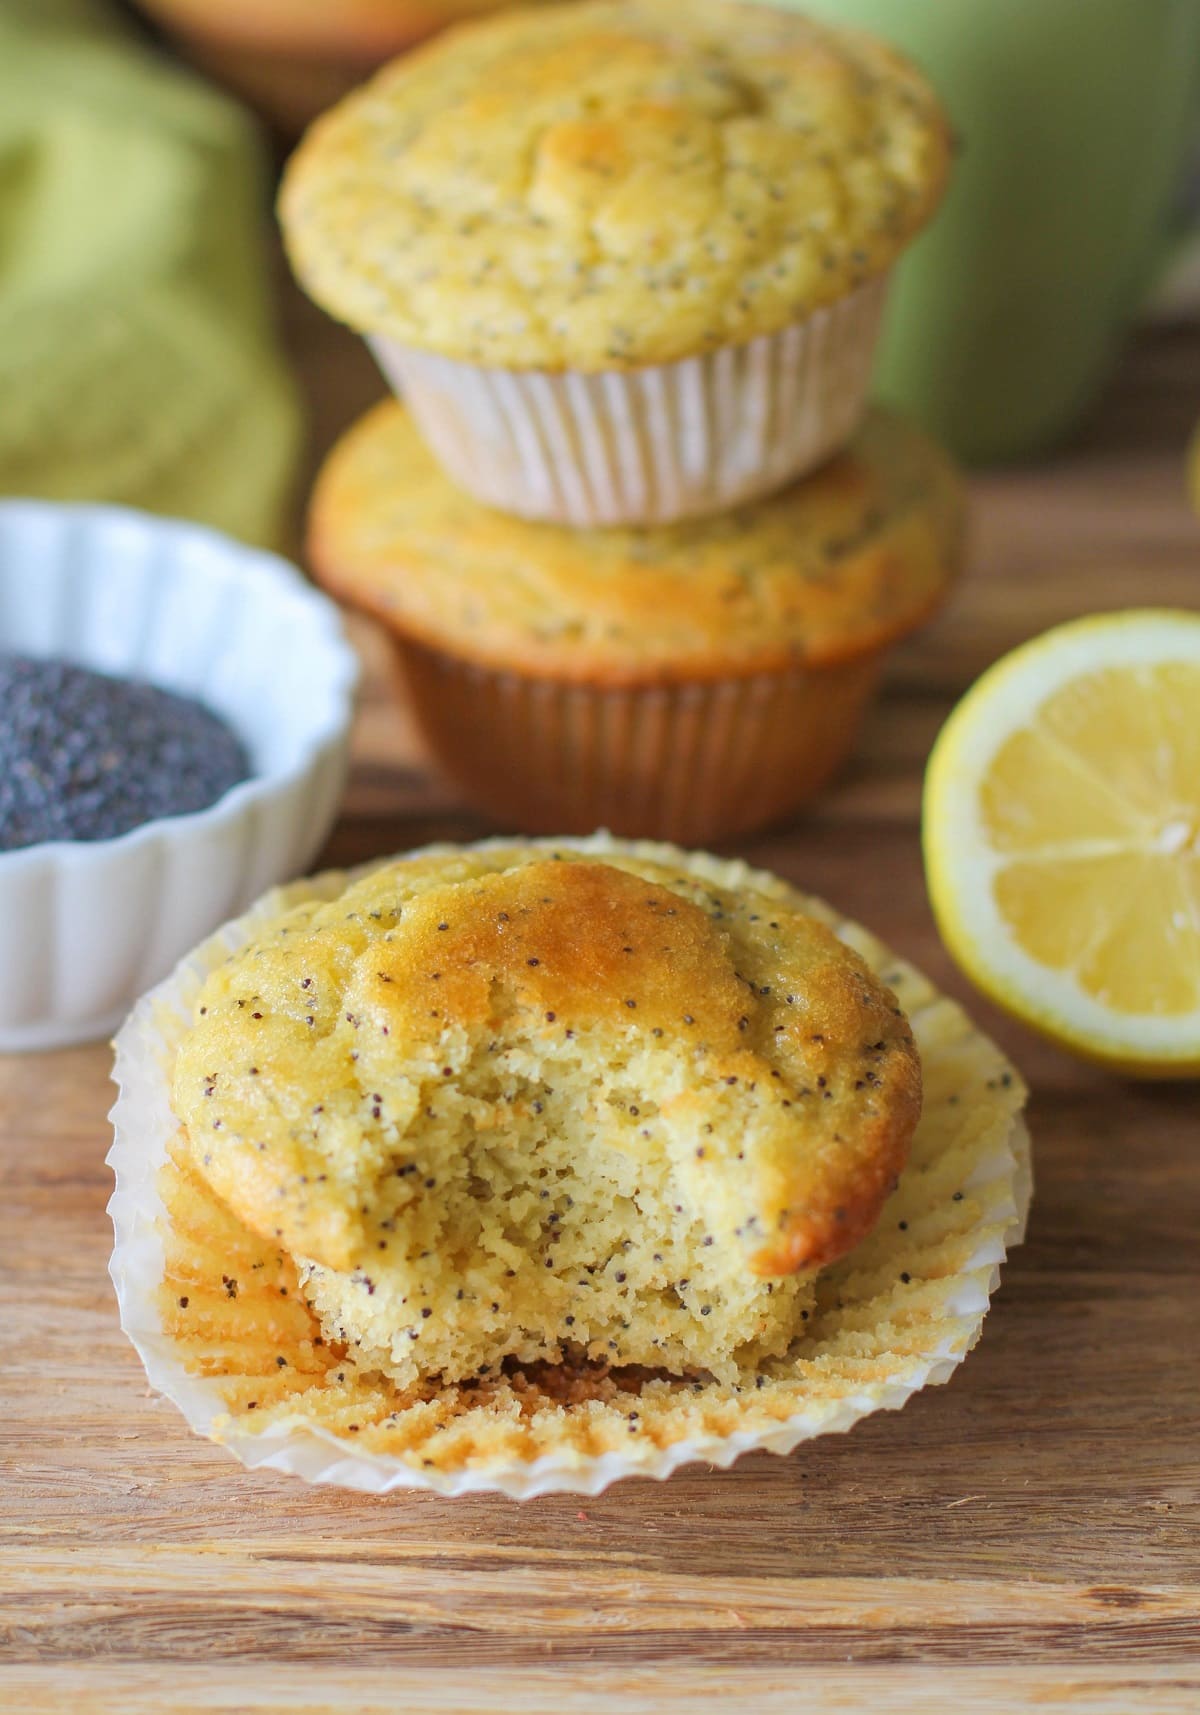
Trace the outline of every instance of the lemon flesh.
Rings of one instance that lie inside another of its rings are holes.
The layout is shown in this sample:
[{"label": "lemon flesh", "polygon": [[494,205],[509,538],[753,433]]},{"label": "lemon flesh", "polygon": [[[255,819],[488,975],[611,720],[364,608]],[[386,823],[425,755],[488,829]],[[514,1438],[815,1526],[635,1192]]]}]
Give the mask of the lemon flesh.
[{"label": "lemon flesh", "polygon": [[948,948],[970,976],[999,1003],[1062,1044],[1134,1073],[1187,1076],[1200,1073],[1200,614],[1149,610],[1103,616],[1057,628],[1000,661],[962,700],[936,743],[927,775],[922,823],[932,908]]}]

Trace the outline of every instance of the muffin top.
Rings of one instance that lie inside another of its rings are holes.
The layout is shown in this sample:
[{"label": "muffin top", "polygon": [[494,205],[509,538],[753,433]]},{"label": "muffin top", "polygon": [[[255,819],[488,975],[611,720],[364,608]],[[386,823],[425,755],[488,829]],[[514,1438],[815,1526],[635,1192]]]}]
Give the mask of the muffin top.
[{"label": "muffin top", "polygon": [[920,1066],[909,1026],[893,996],[826,926],[792,905],[626,848],[603,853],[547,843],[440,851],[381,866],[334,899],[288,910],[207,979],[175,1062],[173,1100],[198,1166],[240,1219],[302,1262],[334,1319],[333,1336],[383,1351],[401,1333],[394,1374],[439,1346],[467,1349],[469,1369],[498,1350],[548,1357],[589,1314],[625,1361],[656,1362],[653,1346],[638,1347],[637,1317],[687,1364],[689,1323],[709,1368],[727,1302],[741,1320],[739,1342],[765,1330],[771,1305],[740,1304],[737,1285],[814,1270],[847,1253],[870,1231],[904,1164],[920,1108]]},{"label": "muffin top", "polygon": [[884,271],[931,214],[942,193],[951,147],[944,113],[922,77],[894,51],[869,37],[824,26],[777,7],[730,0],[587,0],[560,8],[528,8],[462,27],[395,63],[316,122],[289,166],[280,203],[290,257],[303,284],[327,310],[361,330],[470,363],[496,367],[601,371],[674,361],[780,330]]},{"label": "muffin top", "polygon": [[633,685],[831,664],[874,650],[916,626],[941,600],[961,557],[963,511],[962,485],[945,454],[898,417],[876,412],[848,449],[824,468],[781,494],[723,515],[651,528],[578,531],[524,521],[479,505],[449,483],[400,404],[389,400],[374,408],[336,447],[316,484],[310,516],[310,554],[319,578],[344,599],[364,608],[410,637],[486,666],[590,683]]}]

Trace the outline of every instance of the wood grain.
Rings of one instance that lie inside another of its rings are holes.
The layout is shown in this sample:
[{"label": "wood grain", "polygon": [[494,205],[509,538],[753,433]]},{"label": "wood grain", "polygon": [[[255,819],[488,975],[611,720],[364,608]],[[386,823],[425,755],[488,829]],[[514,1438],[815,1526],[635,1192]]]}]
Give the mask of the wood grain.
[{"label": "wood grain", "polygon": [[[920,770],[953,698],[996,655],[1044,626],[1083,611],[1135,604],[1198,605],[1200,528],[1184,504],[1180,461],[1200,392],[1200,335],[1171,334],[1141,344],[1085,438],[1048,465],[977,479],[972,570],[945,620],[897,658],[883,703],[847,776],[802,825],[738,848],[866,921],[972,1007],[1031,1078],[1039,1190],[1028,1243],[1014,1258],[979,1347],[949,1386],[784,1460],[757,1456],[722,1474],[691,1469],[664,1485],[630,1482],[593,1501],[358,1497],[243,1471],[218,1449],[191,1438],[173,1408],[152,1396],[119,1327],[108,1281],[107,1051],[97,1048],[0,1061],[0,1701],[13,1711],[345,1710],[685,1712],[700,1702],[747,1710],[1003,1711],[1046,1706],[1103,1715],[1182,1715],[1200,1708],[1200,1244],[1200,1130],[1196,1088],[1125,1085],[1061,1056],[973,998],[937,944],[922,885],[917,836]],[[370,669],[349,800],[326,857],[340,863],[485,829],[427,769],[385,678],[378,638],[355,627]],[[289,329],[314,401],[314,456],[379,387],[358,348],[288,295]]]}]

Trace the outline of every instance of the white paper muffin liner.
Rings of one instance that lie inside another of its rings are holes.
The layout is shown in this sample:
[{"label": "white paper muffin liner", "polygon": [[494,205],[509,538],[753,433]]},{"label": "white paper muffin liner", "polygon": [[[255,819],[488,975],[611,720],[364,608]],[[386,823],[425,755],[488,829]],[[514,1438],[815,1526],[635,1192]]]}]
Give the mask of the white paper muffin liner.
[{"label": "white paper muffin liner", "polygon": [[0,502],[0,650],[35,656],[59,656],[98,671],[141,679],[202,700],[236,731],[249,752],[252,775],[204,811],[148,822],[113,840],[56,842],[0,853],[0,1051],[28,1051],[109,1035],[144,988],[162,978],[196,941],[274,884],[305,871],[329,832],[344,780],[358,666],[334,604],[307,585],[295,567],[207,528],[117,507],[14,500]]},{"label": "white paper muffin liner", "polygon": [[[819,1280],[815,1324],[753,1389],[681,1384],[658,1407],[631,1393],[588,1417],[599,1451],[582,1450],[570,1420],[583,1406],[548,1408],[548,1450],[533,1459],[484,1450],[454,1469],[420,1456],[424,1446],[399,1453],[370,1451],[298,1410],[256,1432],[245,1412],[231,1411],[220,1376],[196,1374],[185,1360],[189,1349],[165,1329],[162,1306],[168,1216],[159,1182],[177,1126],[168,1102],[169,1060],[205,976],[274,914],[304,898],[337,896],[349,878],[335,873],[275,891],[196,950],[167,981],[142,999],[116,1039],[114,1142],[108,1156],[117,1184],[109,1205],[116,1236],[110,1267],[123,1327],[138,1351],[151,1384],[175,1403],[195,1432],[218,1439],[245,1464],[375,1494],[416,1487],[450,1495],[485,1491],[525,1499],[555,1491],[594,1495],[624,1476],[663,1477],[696,1460],[723,1468],[753,1449],[785,1454],[812,1436],[846,1430],[871,1412],[898,1408],[923,1386],[946,1381],[978,1338],[1007,1250],[1022,1239],[1032,1190],[1029,1138],[1020,1114],[1025,1091],[1007,1063],[958,1008],[866,932],[771,876],[738,863],[599,835],[569,842],[573,850],[620,851],[685,867],[726,887],[748,886],[804,906],[830,924],[894,988],[912,1023],[925,1067],[926,1107],[908,1168],[871,1238]],[[629,1404],[642,1404],[647,1435],[624,1434]]]},{"label": "white paper muffin liner", "polygon": [[659,524],[727,509],[795,482],[846,444],[862,420],[888,284],[885,274],[778,333],[674,363],[592,373],[507,370],[474,366],[406,346],[383,335],[368,339],[384,374],[406,403],[429,446],[452,480],[482,503],[529,518],[580,527]]}]

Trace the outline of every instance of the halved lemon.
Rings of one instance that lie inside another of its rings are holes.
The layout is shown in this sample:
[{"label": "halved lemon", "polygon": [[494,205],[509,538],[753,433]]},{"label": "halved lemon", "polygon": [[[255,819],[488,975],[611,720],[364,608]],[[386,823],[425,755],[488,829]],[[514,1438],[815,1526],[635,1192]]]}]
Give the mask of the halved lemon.
[{"label": "halved lemon", "polygon": [[954,711],[934,747],[926,777],[922,825],[926,870],[933,910],[947,947],[969,976],[995,1001],[1051,1038],[1091,1058],[1146,1077],[1200,1075],[1200,613],[1139,610],[1087,618],[1052,630],[1002,659],[979,680]]}]

